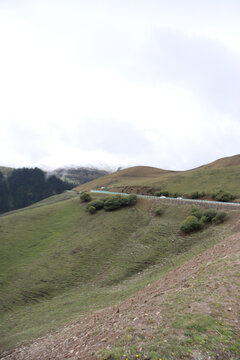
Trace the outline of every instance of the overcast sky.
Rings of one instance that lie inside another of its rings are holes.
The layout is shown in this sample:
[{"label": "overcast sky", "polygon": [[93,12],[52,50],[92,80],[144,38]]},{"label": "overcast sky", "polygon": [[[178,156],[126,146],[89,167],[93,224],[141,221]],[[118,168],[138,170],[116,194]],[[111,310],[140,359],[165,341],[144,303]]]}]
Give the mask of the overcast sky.
[{"label": "overcast sky", "polygon": [[144,165],[176,170],[189,169],[220,158],[240,153],[240,0],[234,0],[55,0],[0,0],[0,165],[20,167],[25,166],[36,166],[51,168],[69,165],[110,167]]}]

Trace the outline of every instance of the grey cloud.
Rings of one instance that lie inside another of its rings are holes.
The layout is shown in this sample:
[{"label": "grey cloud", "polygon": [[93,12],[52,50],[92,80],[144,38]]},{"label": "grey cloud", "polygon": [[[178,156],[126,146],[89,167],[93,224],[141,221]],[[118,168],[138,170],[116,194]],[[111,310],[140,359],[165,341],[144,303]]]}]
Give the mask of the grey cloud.
[{"label": "grey cloud", "polygon": [[128,38],[111,27],[104,26],[98,29],[98,30],[94,35],[92,39],[94,45],[91,49],[92,54],[91,55],[90,64],[93,60],[97,65],[109,68],[121,69],[125,69],[128,65],[133,55],[133,45]]},{"label": "grey cloud", "polygon": [[97,150],[117,154],[128,155],[133,156],[143,154],[147,152],[150,153],[153,149],[152,143],[148,140],[143,132],[136,128],[133,124],[116,121],[96,121],[87,119],[89,120],[79,122],[79,126],[74,136],[74,145],[85,151],[92,151]]},{"label": "grey cloud", "polygon": [[28,127],[29,126],[24,126],[16,122],[9,125],[9,143],[13,143],[11,145],[15,150],[17,154],[24,155],[28,155],[32,162],[37,162],[44,156],[48,154],[48,152],[43,143],[43,138],[33,130]]},{"label": "grey cloud", "polygon": [[239,55],[231,53],[224,45],[216,41],[206,38],[190,37],[179,32],[166,29],[154,30],[146,45],[139,51],[137,64],[134,72],[135,78],[142,81],[156,84],[170,82],[183,87],[192,90],[203,98],[205,102],[214,107],[235,115],[240,115],[240,104],[239,100],[240,86],[240,59]]}]

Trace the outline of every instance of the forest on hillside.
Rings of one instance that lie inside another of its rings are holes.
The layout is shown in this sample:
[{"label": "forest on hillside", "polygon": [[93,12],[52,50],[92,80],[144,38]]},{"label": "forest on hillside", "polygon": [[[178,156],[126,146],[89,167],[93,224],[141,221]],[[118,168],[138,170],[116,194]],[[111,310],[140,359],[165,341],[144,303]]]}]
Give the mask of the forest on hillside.
[{"label": "forest on hillside", "polygon": [[37,167],[33,168],[22,168],[16,169],[4,176],[0,171],[0,213],[2,213],[13,210],[28,206],[36,202],[53,195],[61,193],[64,191],[73,187],[73,185],[63,181],[55,176],[56,175],[49,176],[43,171]]}]

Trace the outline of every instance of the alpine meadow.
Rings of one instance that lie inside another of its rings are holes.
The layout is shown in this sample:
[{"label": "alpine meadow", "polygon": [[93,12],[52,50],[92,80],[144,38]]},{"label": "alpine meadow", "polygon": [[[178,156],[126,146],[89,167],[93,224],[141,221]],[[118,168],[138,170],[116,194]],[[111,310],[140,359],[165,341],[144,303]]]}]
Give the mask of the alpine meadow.
[{"label": "alpine meadow", "polygon": [[[84,191],[101,187],[123,190],[129,189],[129,193],[146,192],[149,188],[184,193],[191,183],[190,191],[204,191],[208,194],[221,188],[234,194],[236,205],[239,198],[237,191],[237,177],[239,167],[238,156],[231,159],[222,159],[216,162],[188,172],[176,173],[145,167],[130,168],[106,175],[83,185],[73,191],[52,196],[25,208],[4,213],[0,217],[1,346],[1,359],[100,359],[104,360],[123,359],[239,359],[239,291],[240,207],[233,208],[226,202],[208,204],[202,203],[193,205],[181,199],[172,203],[166,197],[138,197],[133,201],[128,201],[128,196],[92,192],[89,197],[81,196]],[[203,225],[185,233],[181,227],[189,216]],[[219,221],[210,221],[219,212],[225,212],[224,217],[219,216]],[[216,186],[216,173],[220,185]],[[183,179],[176,184],[176,177]],[[93,206],[97,211],[88,211]]]}]

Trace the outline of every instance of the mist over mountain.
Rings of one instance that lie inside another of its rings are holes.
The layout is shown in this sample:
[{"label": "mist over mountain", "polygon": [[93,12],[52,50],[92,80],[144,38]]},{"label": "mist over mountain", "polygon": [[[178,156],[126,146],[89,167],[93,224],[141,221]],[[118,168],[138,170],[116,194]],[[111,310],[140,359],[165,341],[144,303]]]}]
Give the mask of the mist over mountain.
[{"label": "mist over mountain", "polygon": [[2,213],[31,205],[36,202],[53,195],[62,193],[64,191],[73,188],[71,184],[60,179],[54,175],[49,176],[42,170],[38,168],[21,168],[19,169],[15,169],[4,175],[0,172],[0,213]]},{"label": "mist over mountain", "polygon": [[55,175],[64,181],[67,181],[74,184],[79,185],[83,184],[96,179],[102,176],[109,174],[109,171],[99,169],[95,168],[86,167],[70,166],[72,167],[67,167],[59,168],[51,172],[50,173],[50,174]]}]

